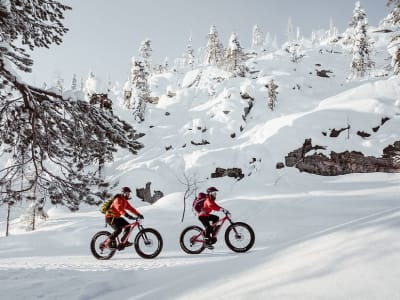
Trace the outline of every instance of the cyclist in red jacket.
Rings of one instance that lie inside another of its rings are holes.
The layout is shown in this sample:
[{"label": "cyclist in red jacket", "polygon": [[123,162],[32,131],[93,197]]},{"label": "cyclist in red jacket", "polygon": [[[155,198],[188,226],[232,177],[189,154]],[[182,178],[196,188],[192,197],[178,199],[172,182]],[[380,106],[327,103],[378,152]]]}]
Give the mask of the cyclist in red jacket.
[{"label": "cyclist in red jacket", "polygon": [[[127,210],[137,216],[139,219],[143,219],[143,215],[142,215],[133,207],[129,203],[130,195],[131,191],[129,187],[123,187],[121,190],[121,194],[117,195],[117,196],[112,203],[105,216],[107,224],[109,224],[114,230],[110,237],[110,242],[107,246],[110,248],[115,248],[115,240],[122,231],[123,227],[129,224],[123,217],[130,219],[135,218],[126,212]],[[131,242],[127,241],[124,247],[132,246]],[[125,230],[125,234],[129,233],[129,229]],[[126,237],[124,236],[122,240]]]},{"label": "cyclist in red jacket", "polygon": [[214,187],[209,187],[206,192],[207,192],[206,199],[204,202],[202,210],[199,214],[199,218],[200,222],[204,225],[205,229],[205,233],[206,247],[210,249],[215,249],[212,245],[216,242],[216,238],[212,238],[211,236],[213,229],[212,225],[219,220],[219,216],[211,214],[212,211],[221,211],[224,213],[229,213],[228,211],[220,206],[215,202],[216,198],[216,193],[218,189]]}]

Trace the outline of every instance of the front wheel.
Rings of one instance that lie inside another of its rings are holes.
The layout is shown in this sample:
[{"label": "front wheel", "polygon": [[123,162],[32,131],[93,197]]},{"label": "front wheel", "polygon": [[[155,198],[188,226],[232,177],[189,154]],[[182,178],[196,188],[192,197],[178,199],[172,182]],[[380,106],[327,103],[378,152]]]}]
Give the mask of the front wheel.
[{"label": "front wheel", "polygon": [[113,257],[116,251],[115,247],[111,249],[105,244],[109,239],[109,235],[110,237],[111,233],[107,231],[100,231],[93,236],[91,240],[90,247],[92,255],[97,259],[102,260],[107,260]]},{"label": "front wheel", "polygon": [[202,252],[205,248],[205,241],[203,231],[203,229],[197,226],[189,226],[183,230],[180,236],[180,245],[183,251],[189,254],[198,254]]},{"label": "front wheel", "polygon": [[150,228],[145,228],[136,235],[134,243],[137,254],[143,258],[150,259],[154,258],[159,255],[163,247],[163,242],[162,238],[160,234],[157,230]]},{"label": "front wheel", "polygon": [[231,224],[227,229],[225,233],[225,241],[227,245],[232,251],[242,253],[240,252],[245,252],[252,248],[254,244],[255,240],[255,235],[253,230],[248,224],[241,222],[237,222]]}]

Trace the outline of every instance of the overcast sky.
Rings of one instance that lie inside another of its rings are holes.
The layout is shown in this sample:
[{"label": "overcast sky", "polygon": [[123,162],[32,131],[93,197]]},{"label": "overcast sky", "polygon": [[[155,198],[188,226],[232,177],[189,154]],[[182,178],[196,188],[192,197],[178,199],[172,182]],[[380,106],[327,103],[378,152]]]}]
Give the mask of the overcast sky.
[{"label": "overcast sky", "polygon": [[[65,24],[70,30],[65,37],[62,45],[54,46],[49,49],[36,49],[32,55],[35,62],[32,74],[23,77],[29,82],[41,86],[45,80],[49,85],[58,77],[63,78],[68,89],[74,72],[80,78],[86,79],[91,70],[97,77],[114,81],[126,81],[130,69],[132,56],[138,56],[139,43],[148,37],[152,43],[153,63],[163,63],[165,56],[169,58],[170,64],[185,51],[191,33],[194,49],[205,46],[207,34],[211,24],[216,26],[222,42],[226,45],[231,33],[236,32],[243,47],[251,46],[252,29],[255,24],[272,37],[276,36],[280,46],[284,42],[289,17],[295,27],[299,27],[303,36],[310,37],[312,30],[329,28],[330,19],[341,32],[346,29],[351,19],[355,1],[351,0],[150,0],[59,0],[74,9],[66,14]],[[379,21],[388,14],[389,9],[386,5],[387,0],[361,0],[361,6],[365,9],[370,26],[377,26]]]}]

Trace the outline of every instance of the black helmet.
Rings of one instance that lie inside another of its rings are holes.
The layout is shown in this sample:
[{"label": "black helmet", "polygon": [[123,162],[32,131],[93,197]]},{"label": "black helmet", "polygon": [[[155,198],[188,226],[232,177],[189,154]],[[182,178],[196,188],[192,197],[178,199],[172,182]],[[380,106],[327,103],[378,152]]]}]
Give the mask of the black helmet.
[{"label": "black helmet", "polygon": [[216,187],[212,186],[213,187],[209,187],[207,190],[208,195],[209,193],[218,191],[218,189]]},{"label": "black helmet", "polygon": [[121,190],[122,193],[131,193],[131,189],[128,187],[122,187]]}]

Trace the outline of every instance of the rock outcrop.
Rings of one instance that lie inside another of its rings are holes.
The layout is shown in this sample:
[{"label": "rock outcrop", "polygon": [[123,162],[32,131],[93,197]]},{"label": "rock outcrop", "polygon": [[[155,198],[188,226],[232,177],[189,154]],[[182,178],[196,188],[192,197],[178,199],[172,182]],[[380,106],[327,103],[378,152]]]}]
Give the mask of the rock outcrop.
[{"label": "rock outcrop", "polygon": [[400,141],[398,141],[384,149],[382,157],[366,156],[363,153],[355,151],[347,151],[339,153],[332,151],[329,156],[316,151],[312,154],[307,155],[308,152],[312,150],[325,149],[325,147],[317,146],[312,145],[311,139],[306,139],[303,146],[289,153],[285,158],[285,164],[289,167],[295,167],[302,171],[314,174],[326,176],[333,176],[354,173],[363,173],[380,172],[395,173],[400,172],[400,164],[397,163],[396,156],[398,159],[400,152]]}]

